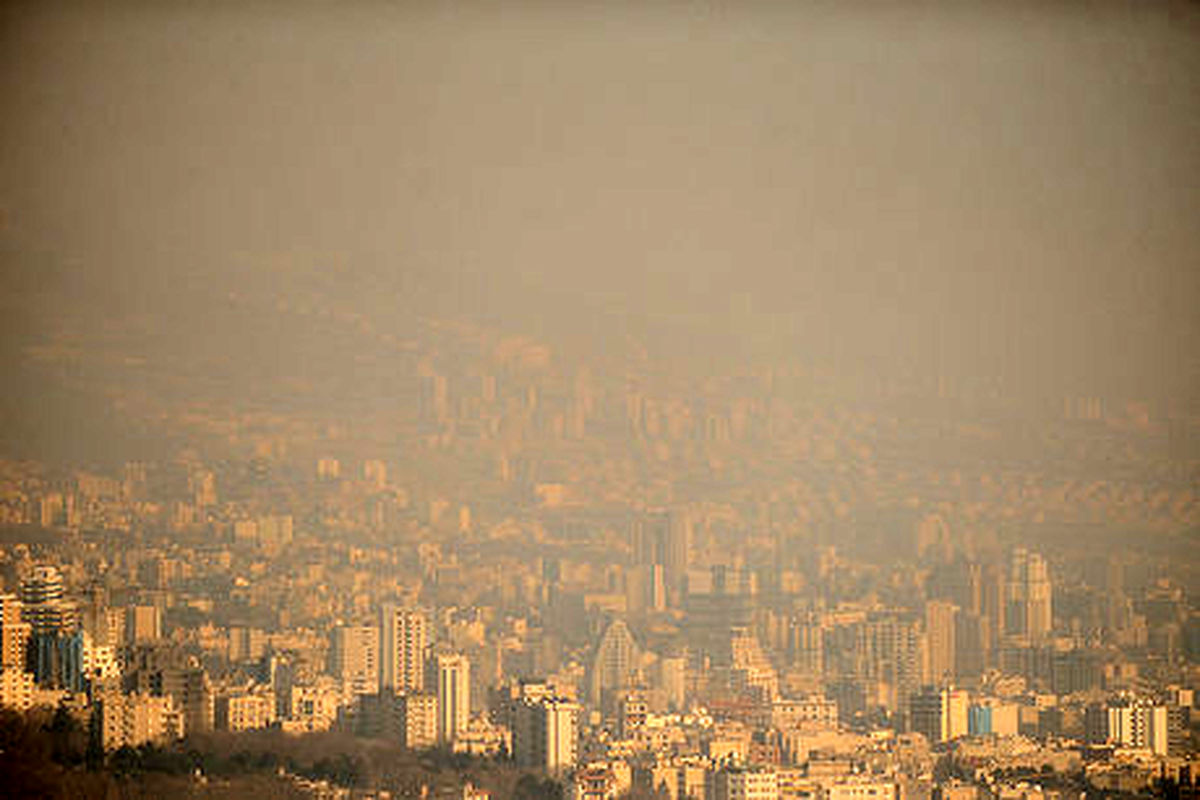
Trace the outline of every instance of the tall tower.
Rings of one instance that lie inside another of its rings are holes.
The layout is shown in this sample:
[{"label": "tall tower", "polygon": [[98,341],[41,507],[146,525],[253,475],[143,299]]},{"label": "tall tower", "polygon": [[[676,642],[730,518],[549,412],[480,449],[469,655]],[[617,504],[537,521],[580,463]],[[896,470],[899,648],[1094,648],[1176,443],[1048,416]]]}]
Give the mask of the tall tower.
[{"label": "tall tower", "polygon": [[1011,557],[1006,603],[1005,626],[1007,632],[1026,637],[1032,641],[1043,639],[1050,633],[1052,626],[1052,590],[1047,564],[1040,554],[1030,552],[1024,548],[1015,548]]},{"label": "tall tower", "polygon": [[23,621],[30,625],[29,665],[38,683],[76,688],[82,679],[82,636],[70,636],[77,621],[74,607],[66,601],[62,576],[55,566],[39,566],[29,577],[22,581],[20,591]]},{"label": "tall tower", "polygon": [[378,693],[380,684],[379,629],[371,626],[342,626],[335,629],[331,651],[331,672],[355,695],[370,695]]},{"label": "tall tower", "polygon": [[1028,558],[1025,577],[1026,585],[1026,628],[1031,639],[1040,640],[1049,635],[1052,629],[1052,587],[1047,564],[1040,555],[1031,553]]},{"label": "tall tower", "polygon": [[994,666],[995,654],[998,652],[1006,632],[1006,585],[1003,562],[989,562],[983,566],[981,588],[981,616],[987,623],[987,658],[984,663],[984,668]]},{"label": "tall tower", "polygon": [[68,624],[69,610],[66,606],[63,581],[59,570],[53,566],[38,566],[32,575],[22,581],[20,589],[24,620],[30,624],[34,634],[58,633]]},{"label": "tall tower", "polygon": [[854,627],[853,659],[856,676],[886,687],[888,692],[887,707],[897,710],[905,708],[909,697],[922,686],[926,660],[925,651],[926,637],[922,636],[918,620],[883,614],[867,619]]},{"label": "tall tower", "polygon": [[408,693],[397,699],[400,706],[402,715],[402,739],[405,747],[411,749],[420,749],[433,746],[437,740],[437,698],[429,694]]},{"label": "tall tower", "polygon": [[591,671],[591,698],[593,703],[599,705],[604,699],[606,691],[627,689],[633,684],[633,671],[637,668],[638,655],[636,642],[625,623],[618,619],[609,625],[596,648]]},{"label": "tall tower", "polygon": [[818,678],[823,675],[825,667],[824,650],[824,633],[819,616],[816,612],[811,610],[796,613],[788,623],[786,651],[791,664],[808,675]]},{"label": "tall tower", "polygon": [[992,652],[990,619],[983,615],[959,611],[957,615],[954,641],[956,674],[959,679],[970,679],[979,677],[992,661]]},{"label": "tall tower", "polygon": [[439,743],[451,744],[467,726],[470,718],[470,661],[465,655],[457,654],[438,655],[436,660],[437,670],[438,732]]},{"label": "tall tower", "polygon": [[956,673],[956,620],[958,609],[953,603],[943,600],[931,600],[926,603],[927,665],[927,678],[929,682],[938,685],[953,679]]},{"label": "tall tower", "polygon": [[654,573],[653,567],[661,567],[662,579],[670,606],[678,607],[681,603],[684,579],[688,565],[689,552],[691,544],[691,521],[685,510],[680,509],[675,511],[659,510],[646,512],[634,520],[631,531],[631,543],[635,566],[651,568],[650,573]]},{"label": "tall tower", "polygon": [[562,699],[549,697],[538,700],[523,700],[516,709],[513,733],[514,755],[519,766],[539,768],[552,774],[561,772],[574,766],[578,757],[578,738],[577,717],[579,710],[577,705]]},{"label": "tall tower", "polygon": [[428,636],[428,623],[424,611],[419,609],[386,604],[382,607],[380,660],[381,668],[381,689],[398,694],[421,691],[424,687],[424,670]]},{"label": "tall tower", "polygon": [[578,709],[574,704],[560,700],[547,700],[544,705],[546,739],[545,750],[545,769],[552,773],[558,772],[575,766],[577,759],[577,719]]},{"label": "tall tower", "polygon": [[1104,583],[1106,600],[1105,607],[1105,629],[1110,641],[1114,639],[1117,633],[1128,629],[1131,612],[1129,601],[1124,589],[1124,568],[1122,562],[1114,556],[1108,559]]},{"label": "tall tower", "polygon": [[909,699],[910,717],[910,726],[913,731],[922,733],[931,744],[952,740],[968,734],[968,695],[966,691],[949,688],[925,687]]}]

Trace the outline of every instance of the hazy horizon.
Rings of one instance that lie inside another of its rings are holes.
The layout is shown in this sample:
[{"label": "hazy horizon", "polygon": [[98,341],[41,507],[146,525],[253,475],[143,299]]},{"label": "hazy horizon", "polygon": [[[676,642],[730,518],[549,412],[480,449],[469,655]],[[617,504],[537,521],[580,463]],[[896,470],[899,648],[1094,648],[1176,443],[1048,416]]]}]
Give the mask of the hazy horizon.
[{"label": "hazy horizon", "polygon": [[[123,4],[109,5],[11,4],[4,12],[0,229],[6,284],[4,352],[10,367],[65,328],[87,343],[131,325],[166,358],[187,360],[192,341],[234,293],[286,301],[316,291],[337,309],[362,309],[376,323],[402,332],[416,315],[477,319],[593,352],[614,352],[632,338],[658,359],[732,365],[796,358],[849,370],[1002,378],[1011,389],[1046,394],[1116,394],[1195,407],[1200,371],[1196,218],[1200,218],[1200,17],[1194,4],[1054,6],[743,4],[728,8],[617,5],[299,4]],[[210,335],[261,344],[264,366],[289,358],[290,337],[262,321]]]},{"label": "hazy horizon", "polygon": [[52,1],[0,3],[0,766],[14,796],[527,800],[704,798],[934,800],[1197,797],[1200,712],[1200,2],[565,2]]}]

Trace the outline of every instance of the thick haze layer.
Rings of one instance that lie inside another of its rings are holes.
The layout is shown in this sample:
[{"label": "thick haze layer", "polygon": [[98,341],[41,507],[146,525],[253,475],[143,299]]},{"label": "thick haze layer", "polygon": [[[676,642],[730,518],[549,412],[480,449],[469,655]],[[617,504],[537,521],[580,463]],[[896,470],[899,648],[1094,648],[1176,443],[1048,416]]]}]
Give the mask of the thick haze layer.
[{"label": "thick haze layer", "polygon": [[227,293],[271,284],[284,294],[316,276],[331,298],[403,320],[414,313],[478,316],[597,350],[632,333],[658,355],[674,357],[698,348],[727,363],[795,356],[860,369],[999,376],[1016,391],[1091,392],[1196,400],[1200,195],[1200,12],[1172,4],[962,7],[952,4],[740,4],[728,10],[681,4],[311,4],[33,4],[8,7],[3,22],[0,199],[3,221],[6,359],[14,359],[60,323],[98,334],[110,320],[149,312],[148,337],[198,330]]}]

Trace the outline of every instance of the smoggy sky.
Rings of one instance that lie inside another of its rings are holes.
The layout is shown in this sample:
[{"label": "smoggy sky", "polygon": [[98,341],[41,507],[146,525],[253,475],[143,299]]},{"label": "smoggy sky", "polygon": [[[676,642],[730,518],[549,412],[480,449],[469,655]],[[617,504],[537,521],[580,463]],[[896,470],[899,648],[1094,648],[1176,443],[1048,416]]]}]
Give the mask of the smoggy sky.
[{"label": "smoggy sky", "polygon": [[341,264],[345,302],[420,291],[426,312],[478,314],[547,335],[603,337],[632,329],[668,353],[692,342],[735,359],[809,354],[854,366],[900,363],[952,373],[999,374],[1025,386],[1197,397],[1200,292],[1200,9],[1194,4],[902,4],[458,3],[278,3],[10,4],[4,11],[0,57],[0,207],[8,277],[22,287],[46,269],[54,307],[8,316],[6,337],[36,337],[47,315],[163,309],[204,302],[187,287],[237,288],[284,255],[301,270]]}]

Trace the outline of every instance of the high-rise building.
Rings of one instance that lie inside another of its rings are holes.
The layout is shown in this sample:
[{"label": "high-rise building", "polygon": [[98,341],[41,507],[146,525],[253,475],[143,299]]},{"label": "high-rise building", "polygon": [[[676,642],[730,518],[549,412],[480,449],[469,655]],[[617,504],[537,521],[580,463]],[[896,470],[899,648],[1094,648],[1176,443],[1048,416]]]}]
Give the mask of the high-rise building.
[{"label": "high-rise building", "polygon": [[1107,743],[1125,747],[1144,749],[1165,757],[1169,750],[1169,716],[1167,707],[1153,704],[1144,700],[1121,697],[1109,702],[1106,706],[1090,708],[1088,712],[1088,739],[1094,743]]},{"label": "high-rise building", "polygon": [[267,651],[268,637],[262,629],[239,626],[231,626],[229,630],[229,660],[233,663],[261,661]]},{"label": "high-rise building", "polygon": [[1007,584],[1004,573],[1003,563],[992,562],[983,565],[981,579],[981,618],[987,622],[987,657],[984,664],[985,668],[996,667],[997,656],[1005,635],[1006,610],[1005,599]]},{"label": "high-rise building", "polygon": [[214,702],[215,698],[207,673],[197,664],[190,664],[185,667],[165,670],[157,676],[157,684],[155,693],[173,697],[184,718],[186,730],[190,732],[204,732],[212,730],[214,722]]},{"label": "high-rise building", "polygon": [[158,697],[171,696],[174,700],[176,709],[183,715],[186,729],[191,732],[203,732],[212,730],[214,722],[214,695],[208,675],[197,658],[186,656],[178,649],[161,643],[156,644],[144,643],[126,649],[123,682],[127,691],[141,692]]},{"label": "high-rise building", "polygon": [[564,699],[548,697],[537,700],[523,700],[516,706],[513,730],[513,743],[514,755],[519,766],[539,769],[552,773],[558,773],[575,766],[578,757],[577,724],[578,706]]},{"label": "high-rise building", "polygon": [[793,668],[815,678],[820,678],[824,673],[824,632],[818,615],[813,610],[798,614],[789,621],[785,644],[785,651]]},{"label": "high-rise building", "polygon": [[954,643],[954,651],[955,677],[961,680],[978,678],[988,667],[992,660],[990,629],[990,622],[988,618],[979,614],[960,611],[956,616]]},{"label": "high-rise building", "polygon": [[926,602],[925,617],[927,642],[926,647],[927,664],[926,679],[929,683],[938,684],[954,679],[956,672],[956,620],[959,608],[947,600],[931,600]]},{"label": "high-rise building", "polygon": [[1015,635],[1026,637],[1031,641],[1043,640],[1052,630],[1052,589],[1047,564],[1039,554],[1030,552],[1024,548],[1015,548],[1012,554],[1007,587],[1005,622],[1006,631]]},{"label": "high-rise building", "polygon": [[684,633],[690,647],[698,652],[716,655],[727,647],[730,629],[751,626],[754,621],[754,610],[758,603],[758,585],[756,573],[750,569],[723,564],[712,564],[709,568],[688,570],[685,577],[686,586]]},{"label": "high-rise building", "polygon": [[127,608],[109,607],[104,599],[98,595],[94,595],[82,612],[81,617],[82,627],[93,643],[99,646],[109,646],[115,649],[126,643],[126,620]]},{"label": "high-rise building", "polygon": [[404,746],[410,749],[420,749],[432,747],[438,742],[438,706],[437,697],[430,694],[410,693],[403,695],[400,699],[402,721],[401,732]]},{"label": "high-rise building", "polygon": [[1106,560],[1104,581],[1105,597],[1104,621],[1106,634],[1110,641],[1119,642],[1120,634],[1128,629],[1132,620],[1133,611],[1131,601],[1125,592],[1123,563],[1114,556]]},{"label": "high-rise building", "polygon": [[30,626],[30,643],[28,649],[28,666],[39,684],[66,688],[76,691],[82,690],[82,632],[76,632],[77,615],[74,608],[65,598],[65,591],[61,574],[55,566],[38,566],[21,584],[22,619]]},{"label": "high-rise building", "polygon": [[371,626],[340,626],[334,630],[331,652],[331,672],[352,695],[378,694],[380,682],[380,636],[378,628]]},{"label": "high-rise building", "polygon": [[966,691],[949,688],[941,688],[929,686],[911,696],[909,703],[910,713],[910,727],[915,731],[923,734],[931,744],[949,741],[967,735],[969,730],[969,699]]},{"label": "high-rise building", "polygon": [[66,602],[62,576],[55,566],[38,566],[32,574],[21,582],[21,601],[23,605],[23,618],[31,627],[31,631],[34,635],[48,633],[58,634],[68,627],[71,621],[70,609]]},{"label": "high-rise building", "polygon": [[[852,627],[851,673],[845,676],[867,681],[883,691],[887,706],[896,710],[904,708],[909,697],[922,685],[925,663],[924,649],[925,643],[918,620],[891,614],[878,614]],[[831,649],[827,644],[826,653]]]},{"label": "high-rise building", "polygon": [[436,657],[437,677],[438,726],[438,740],[444,744],[452,744],[459,734],[466,729],[470,719],[470,662],[466,656],[459,654],[443,654]]},{"label": "high-rise building", "polygon": [[630,614],[637,615],[664,611],[666,605],[666,589],[663,566],[659,564],[635,564],[626,569],[626,594],[627,608]]},{"label": "high-rise building", "polygon": [[117,692],[104,694],[99,703],[101,739],[104,749],[111,750],[123,747],[136,747],[146,744],[161,744],[182,737],[186,730],[186,723],[183,714],[171,696],[154,696],[143,693],[123,695]]},{"label": "high-rise building", "polygon": [[[730,678],[730,689],[735,695],[754,696],[760,699],[773,699],[779,695],[778,677],[770,660],[762,648],[757,638],[750,630],[743,628],[734,628],[729,639],[728,665]],[[720,661],[725,662],[723,653]]]},{"label": "high-rise building", "polygon": [[591,670],[591,699],[594,704],[601,704],[607,693],[624,690],[631,687],[635,681],[635,671],[638,665],[638,649],[635,641],[624,621],[617,619],[609,625],[598,644],[593,658]]},{"label": "high-rise building", "polygon": [[687,678],[687,665],[686,658],[681,655],[665,655],[659,659],[657,673],[657,689],[661,692],[666,709],[670,711],[685,711]]},{"label": "high-rise building", "polygon": [[[656,510],[646,512],[634,520],[631,530],[631,546],[635,566],[652,567],[661,566],[661,580],[666,592],[666,600],[671,607],[678,607],[682,601],[691,544],[691,521],[684,510]],[[653,590],[657,572],[651,570],[647,573],[651,578],[648,586]]]},{"label": "high-rise building", "polygon": [[381,689],[395,693],[421,692],[425,685],[425,662],[428,643],[428,621],[424,610],[387,604],[382,608],[380,657],[381,669]]},{"label": "high-rise building", "polygon": [[15,594],[0,594],[0,669],[13,669],[24,670],[26,662],[26,651],[31,629],[30,623],[23,621],[22,604]]},{"label": "high-rise building", "polygon": [[931,599],[947,600],[958,606],[961,611],[968,613],[981,613],[983,605],[983,593],[984,589],[983,570],[980,564],[963,558],[959,558],[954,560],[939,562],[932,569],[926,582],[927,596]]}]

